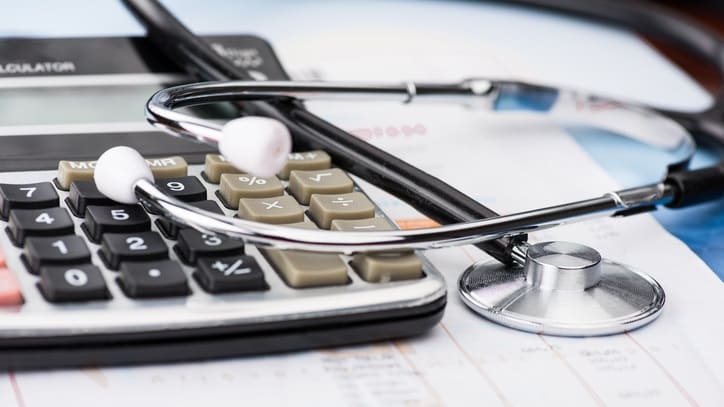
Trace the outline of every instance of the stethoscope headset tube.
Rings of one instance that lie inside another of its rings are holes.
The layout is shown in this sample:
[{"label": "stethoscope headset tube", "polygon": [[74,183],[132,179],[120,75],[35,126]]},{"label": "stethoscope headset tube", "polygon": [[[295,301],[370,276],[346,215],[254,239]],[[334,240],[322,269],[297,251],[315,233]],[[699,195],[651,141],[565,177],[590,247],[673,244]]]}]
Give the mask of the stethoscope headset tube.
[{"label": "stethoscope headset tube", "polygon": [[[509,215],[428,229],[387,232],[344,233],[324,231],[311,231],[263,224],[213,215],[167,196],[147,180],[140,181],[133,186],[140,201],[173,221],[202,231],[226,236],[265,246],[289,249],[351,253],[365,251],[413,249],[432,249],[457,245],[470,244],[517,235],[554,226],[564,222],[597,215],[617,215],[640,212],[658,205],[684,205],[711,198],[724,190],[721,166],[710,170],[681,172],[675,177],[661,183],[608,193],[602,197]],[[498,96],[496,89],[513,86],[518,91],[531,85],[507,82],[503,83],[479,80],[447,85],[441,84],[424,85],[416,84],[389,85],[373,84],[349,84],[274,82],[219,82],[182,85],[157,92],[147,103],[146,113],[150,122],[173,135],[189,138],[212,145],[217,145],[222,137],[228,137],[219,124],[175,111],[176,107],[186,107],[223,100],[251,100],[281,98],[292,99],[310,94],[317,97],[362,94],[394,97],[409,104],[419,94],[411,94],[410,89],[417,89],[429,97],[459,98],[464,101],[469,98],[494,98]],[[101,157],[97,166],[116,166],[122,163],[105,164],[106,157]],[[525,245],[519,244],[515,253],[525,252]],[[513,259],[521,262],[521,255]]]}]

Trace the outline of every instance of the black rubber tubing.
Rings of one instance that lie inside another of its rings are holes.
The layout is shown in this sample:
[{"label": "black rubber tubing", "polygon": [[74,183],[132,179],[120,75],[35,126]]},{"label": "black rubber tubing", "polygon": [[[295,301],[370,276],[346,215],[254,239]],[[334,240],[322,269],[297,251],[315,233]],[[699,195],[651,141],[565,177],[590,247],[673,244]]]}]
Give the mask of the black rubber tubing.
[{"label": "black rubber tubing", "polygon": [[[284,123],[292,134],[297,148],[317,148],[325,150],[340,167],[403,200],[425,215],[442,224],[458,223],[499,216],[495,212],[439,179],[366,142],[361,140],[306,110],[300,102],[279,101],[274,103],[260,102],[245,103],[241,106],[245,112],[275,118]],[[173,60],[189,73],[203,80],[252,80],[250,76],[219,55],[200,38],[196,36],[155,0],[123,0],[126,6],[147,29],[150,39]],[[508,264],[512,262],[510,252],[519,242],[526,239],[527,235],[520,235],[513,238],[502,238],[475,245],[503,263]]]}]

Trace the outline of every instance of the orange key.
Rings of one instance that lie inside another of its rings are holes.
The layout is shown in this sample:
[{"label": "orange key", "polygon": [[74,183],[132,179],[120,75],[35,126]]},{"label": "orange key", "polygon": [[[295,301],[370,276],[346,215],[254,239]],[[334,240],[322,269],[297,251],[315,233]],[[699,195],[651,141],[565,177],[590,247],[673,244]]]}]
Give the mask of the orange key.
[{"label": "orange key", "polygon": [[0,306],[10,306],[19,305],[23,302],[20,288],[17,281],[13,275],[8,269],[3,267],[4,268],[0,268]]}]

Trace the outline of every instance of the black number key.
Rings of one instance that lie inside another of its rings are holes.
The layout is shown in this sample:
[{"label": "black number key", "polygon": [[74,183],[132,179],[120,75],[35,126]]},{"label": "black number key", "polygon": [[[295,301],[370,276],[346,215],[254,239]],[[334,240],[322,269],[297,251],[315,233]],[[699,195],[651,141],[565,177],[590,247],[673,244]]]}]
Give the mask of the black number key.
[{"label": "black number key", "polygon": [[[178,234],[179,230],[184,227],[179,225],[164,218],[157,219],[158,226],[165,235],[167,237],[171,239],[176,239]],[[215,201],[209,200],[191,203],[189,204],[192,206],[212,212],[223,216],[223,212],[219,206]]]},{"label": "black number key", "polygon": [[91,262],[91,256],[87,246],[81,237],[73,235],[68,236],[52,237],[27,237],[24,258],[30,272],[34,274],[38,274],[42,266],[55,265],[82,264]]},{"label": "black number key", "polygon": [[90,239],[96,242],[100,241],[102,237],[105,233],[129,233],[142,232],[150,230],[151,222],[149,217],[139,205],[119,205],[115,206],[88,206],[86,212],[86,222],[82,225]]},{"label": "black number key", "polygon": [[206,200],[207,198],[207,191],[199,179],[193,176],[188,176],[186,177],[181,177],[167,178],[157,181],[157,185],[166,193],[182,201],[188,202]]},{"label": "black number key", "polygon": [[264,290],[269,288],[265,281],[263,272],[252,256],[241,256],[236,256],[217,258],[206,258],[198,260],[198,268],[194,275],[201,286],[207,291],[213,293],[254,290]]},{"label": "black number key", "polygon": [[105,234],[102,239],[102,244],[101,253],[107,265],[110,269],[117,270],[121,262],[128,261],[146,261],[168,259],[168,249],[165,243],[159,234],[155,232],[142,232],[131,234]]},{"label": "black number key", "polygon": [[68,302],[98,300],[108,299],[110,297],[106,285],[99,269],[95,265],[86,264],[88,265],[64,266],[56,266],[42,267],[40,271],[40,289],[46,299],[51,302]]},{"label": "black number key", "polygon": [[96,187],[94,182],[90,181],[75,181],[70,185],[69,199],[68,197],[69,206],[76,216],[84,217],[85,215],[86,208],[91,205],[100,206],[116,205],[117,203],[103,195]]},{"label": "black number key", "polygon": [[179,296],[189,295],[189,290],[186,276],[180,265],[176,261],[168,260],[163,261],[139,263],[125,262],[121,264],[120,277],[120,283],[127,296],[134,298],[141,298]]},{"label": "black number key", "polygon": [[5,220],[8,219],[11,210],[16,209],[37,209],[54,207],[59,205],[59,198],[53,186],[50,182],[40,182],[42,183],[20,184],[0,184],[0,217]]},{"label": "black number key", "polygon": [[40,209],[19,209],[11,211],[9,222],[9,227],[10,233],[18,245],[22,245],[28,236],[56,236],[60,235],[73,234],[74,230],[74,225],[72,220],[66,209],[58,207],[54,208]]},{"label": "black number key", "polygon": [[177,252],[182,259],[190,264],[196,264],[199,258],[213,256],[215,257],[237,255],[243,254],[243,242],[209,234],[204,234],[192,229],[182,229],[178,235],[178,243],[176,247]]}]

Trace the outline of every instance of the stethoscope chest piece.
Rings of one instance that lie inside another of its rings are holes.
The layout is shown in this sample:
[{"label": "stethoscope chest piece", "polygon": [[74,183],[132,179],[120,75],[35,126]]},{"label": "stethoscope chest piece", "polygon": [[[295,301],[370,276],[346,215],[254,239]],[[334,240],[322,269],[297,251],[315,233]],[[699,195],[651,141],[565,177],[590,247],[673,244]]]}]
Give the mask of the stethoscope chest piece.
[{"label": "stethoscope chest piece", "polygon": [[659,283],[649,276],[623,265],[602,259],[597,251],[587,246],[568,242],[546,242],[532,245],[528,248],[524,266],[506,266],[495,261],[475,263],[460,276],[459,288],[462,299],[469,307],[486,318],[503,325],[522,330],[536,333],[566,336],[590,336],[614,334],[629,331],[651,322],[661,313],[665,300],[665,294]]}]

